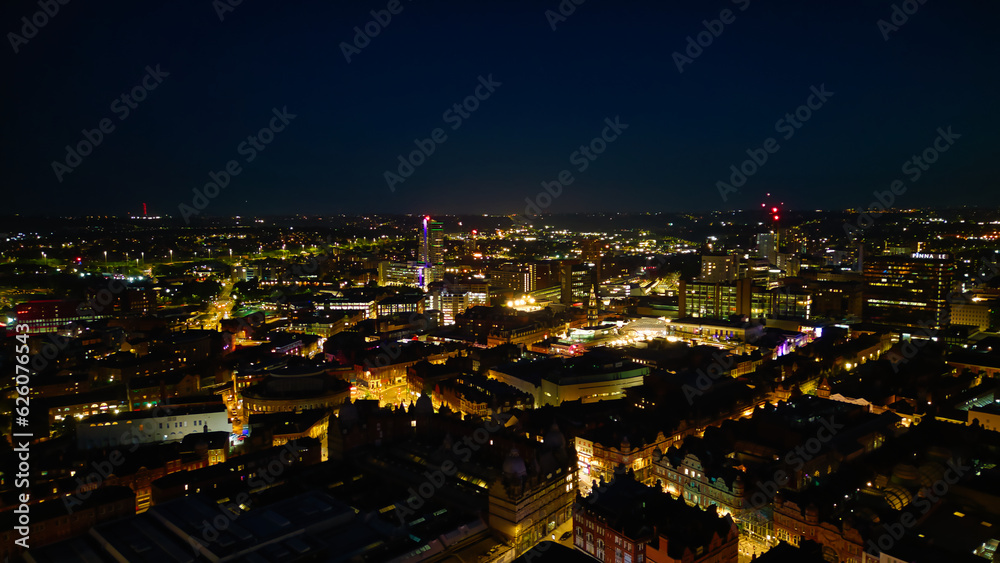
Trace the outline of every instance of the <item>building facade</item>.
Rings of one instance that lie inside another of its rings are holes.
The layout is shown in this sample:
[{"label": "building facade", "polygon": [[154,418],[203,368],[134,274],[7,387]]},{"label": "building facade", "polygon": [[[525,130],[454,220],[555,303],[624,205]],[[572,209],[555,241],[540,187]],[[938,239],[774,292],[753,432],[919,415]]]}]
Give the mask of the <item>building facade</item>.
[{"label": "building facade", "polygon": [[637,482],[630,472],[620,471],[612,481],[604,483],[587,497],[578,497],[573,513],[574,547],[605,563],[738,563],[738,532],[732,518],[690,506],[660,490]]},{"label": "building facade", "polygon": [[935,329],[945,328],[949,323],[948,303],[947,299],[953,285],[955,266],[949,254],[939,254],[914,253],[907,256],[882,256],[869,259],[864,263],[865,295],[865,318],[873,322],[912,327],[924,326]]},{"label": "building facade", "polygon": [[573,518],[573,505],[576,498],[576,471],[572,464],[558,468],[546,476],[538,475],[528,476],[524,462],[515,449],[505,461],[503,467],[504,475],[489,487],[489,499],[490,526],[513,543],[515,556],[522,554],[551,534],[560,525]]}]

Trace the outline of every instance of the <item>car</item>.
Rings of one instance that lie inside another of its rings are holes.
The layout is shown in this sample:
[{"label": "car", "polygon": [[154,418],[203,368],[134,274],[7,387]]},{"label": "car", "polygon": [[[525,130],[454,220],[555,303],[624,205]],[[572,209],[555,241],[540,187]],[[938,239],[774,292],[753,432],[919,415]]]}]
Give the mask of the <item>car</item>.
[{"label": "car", "polygon": [[572,533],[571,531],[567,531],[560,537],[560,541],[565,541],[571,538],[572,537]]}]

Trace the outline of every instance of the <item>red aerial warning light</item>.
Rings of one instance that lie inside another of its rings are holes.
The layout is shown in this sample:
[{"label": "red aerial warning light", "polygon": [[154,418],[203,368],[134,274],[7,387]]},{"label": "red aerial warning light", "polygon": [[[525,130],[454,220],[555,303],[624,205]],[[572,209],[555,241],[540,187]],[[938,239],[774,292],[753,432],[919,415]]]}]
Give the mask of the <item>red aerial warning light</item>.
[{"label": "red aerial warning light", "polygon": [[775,221],[779,220],[779,216],[778,215],[774,215],[774,217],[773,217]]},{"label": "red aerial warning light", "polygon": [[429,221],[431,220],[430,216],[425,216],[425,221]]},{"label": "red aerial warning light", "polygon": [[776,207],[772,207],[771,211],[773,212],[771,213],[776,213],[778,212],[778,208]]}]

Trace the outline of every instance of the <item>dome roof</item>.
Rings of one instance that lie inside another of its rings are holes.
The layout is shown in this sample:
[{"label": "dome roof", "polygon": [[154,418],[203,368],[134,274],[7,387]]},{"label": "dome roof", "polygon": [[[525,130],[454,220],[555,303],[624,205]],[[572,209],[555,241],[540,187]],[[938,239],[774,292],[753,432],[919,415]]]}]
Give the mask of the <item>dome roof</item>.
[{"label": "dome roof", "polygon": [[359,414],[355,405],[348,400],[339,408],[338,417],[341,425],[353,424],[359,420]]},{"label": "dome roof", "polygon": [[920,480],[920,484],[924,487],[931,487],[936,483],[944,479],[945,469],[943,466],[935,462],[922,464],[918,470]]},{"label": "dome roof", "polygon": [[525,477],[527,474],[526,466],[524,460],[520,455],[517,449],[513,448],[508,456],[503,463],[503,471],[506,476],[521,477]]},{"label": "dome roof", "polygon": [[562,449],[566,447],[566,438],[560,430],[557,424],[553,424],[544,437],[544,445],[557,449]]},{"label": "dome roof", "polygon": [[883,491],[884,499],[891,507],[897,510],[900,510],[910,504],[913,499],[913,495],[906,489],[895,484],[890,483]]},{"label": "dome roof", "polygon": [[918,483],[919,479],[919,474],[916,466],[908,463],[900,463],[893,467],[893,478],[912,485]]},{"label": "dome roof", "polygon": [[432,402],[429,396],[423,393],[417,400],[415,406],[415,412],[419,414],[433,414],[433,407]]}]

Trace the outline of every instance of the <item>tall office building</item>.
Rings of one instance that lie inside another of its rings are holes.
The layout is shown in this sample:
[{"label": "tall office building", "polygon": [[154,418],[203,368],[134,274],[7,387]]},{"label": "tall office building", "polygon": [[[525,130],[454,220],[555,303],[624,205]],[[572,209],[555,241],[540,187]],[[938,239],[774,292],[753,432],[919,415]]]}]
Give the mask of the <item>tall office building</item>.
[{"label": "tall office building", "polygon": [[580,263],[574,260],[565,260],[560,265],[560,283],[561,287],[560,298],[562,304],[571,305],[578,303],[584,304],[589,303],[591,288],[597,281],[596,264]]},{"label": "tall office building", "polygon": [[692,317],[726,319],[734,315],[751,316],[751,298],[753,289],[752,280],[748,278],[744,278],[729,282],[711,282],[679,280],[679,312],[682,317]]},{"label": "tall office building", "polygon": [[442,222],[433,220],[428,216],[424,216],[419,233],[421,246],[419,260],[423,265],[423,272],[420,282],[421,287],[426,288],[428,284],[442,280],[444,275],[443,244],[444,239]]},{"label": "tall office building", "polygon": [[463,253],[468,256],[474,255],[478,250],[478,240],[477,242],[478,230],[472,230],[465,238],[463,244]]},{"label": "tall office building", "polygon": [[429,301],[430,309],[436,310],[441,313],[441,320],[443,325],[451,325],[455,323],[455,319],[457,315],[467,310],[471,305],[470,301],[471,295],[468,291],[457,291],[452,287],[434,288],[429,295]]},{"label": "tall office building", "polygon": [[492,284],[498,287],[502,287],[525,293],[529,293],[536,290],[536,280],[537,276],[536,265],[532,263],[526,264],[518,264],[508,263],[502,265],[498,268],[490,270],[489,273]]},{"label": "tall office building", "polygon": [[381,261],[378,266],[378,282],[380,286],[406,285],[422,287],[426,287],[423,281],[424,275],[424,264],[421,262],[401,262]]},{"label": "tall office building", "polygon": [[954,281],[954,263],[948,254],[913,253],[907,256],[883,256],[867,259],[864,264],[865,292],[865,318],[870,321],[911,327],[928,326],[939,329],[949,325],[947,297]]},{"label": "tall office building", "polygon": [[711,283],[733,281],[737,279],[739,262],[739,257],[734,254],[726,254],[718,255],[706,254],[701,257],[702,262],[701,269],[700,281]]},{"label": "tall office building", "polygon": [[599,315],[599,311],[597,290],[596,271],[595,274],[595,278],[590,288],[588,299],[588,326],[596,326],[598,323]]},{"label": "tall office building", "polygon": [[770,264],[775,265],[777,262],[777,257],[779,250],[779,237],[778,232],[761,233],[757,235],[757,241],[758,253],[762,258],[766,258]]}]

